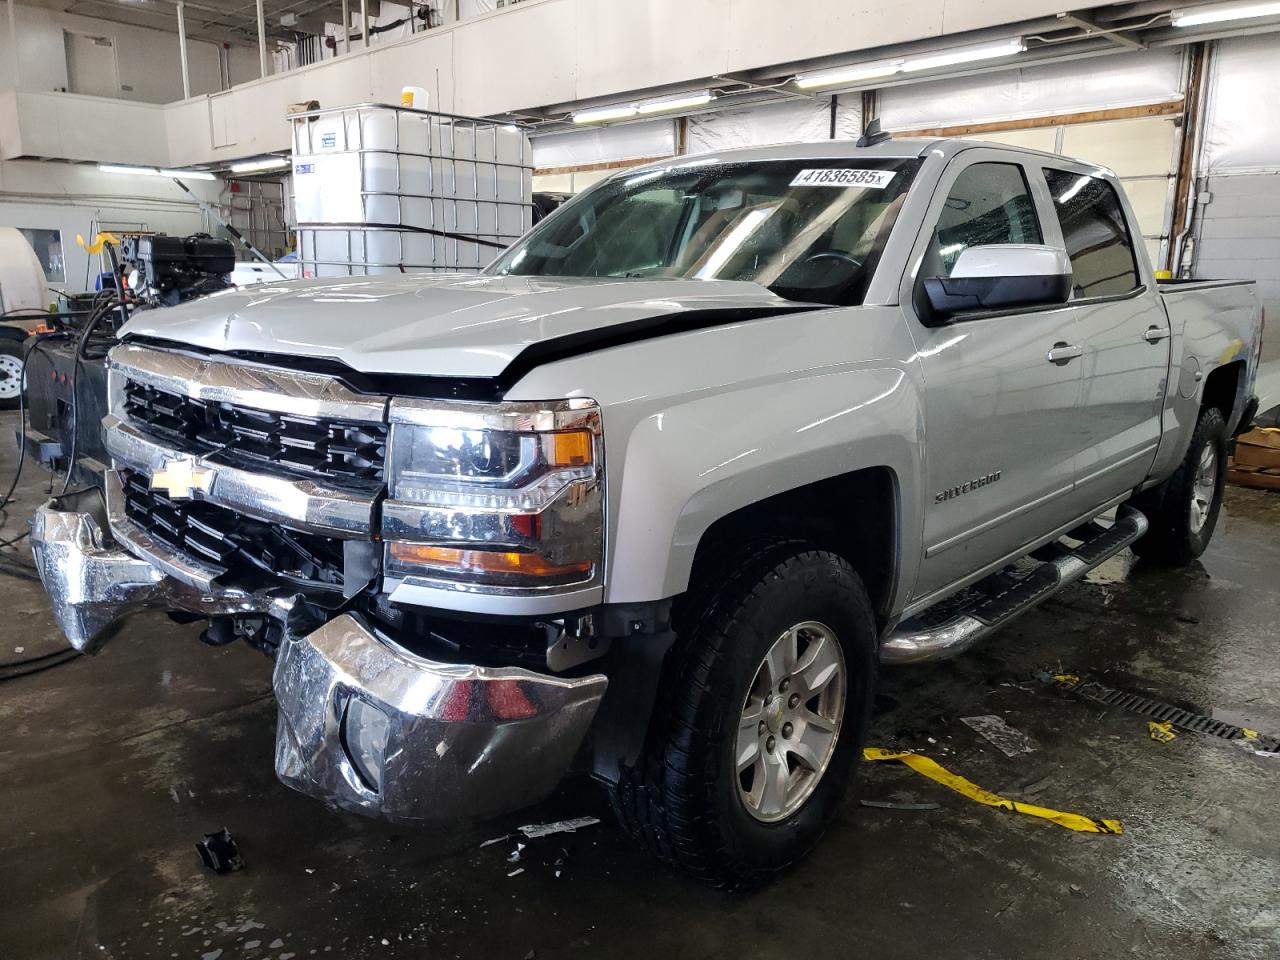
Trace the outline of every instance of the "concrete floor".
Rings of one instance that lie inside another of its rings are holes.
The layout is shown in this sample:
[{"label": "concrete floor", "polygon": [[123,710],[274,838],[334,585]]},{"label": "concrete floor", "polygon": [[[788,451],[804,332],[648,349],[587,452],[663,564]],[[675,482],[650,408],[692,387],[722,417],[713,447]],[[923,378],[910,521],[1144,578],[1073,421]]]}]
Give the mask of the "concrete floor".
[{"label": "concrete floor", "polygon": [[[1149,740],[1145,718],[1060,695],[1029,679],[1040,668],[1083,674],[1280,735],[1280,673],[1275,652],[1280,609],[1280,496],[1232,488],[1217,539],[1201,564],[1173,573],[1133,566],[1126,555],[953,663],[885,671],[872,743],[915,746],[982,786],[1007,792],[1041,780],[1034,803],[1124,821],[1123,837],[1076,834],[1048,823],[979,806],[896,764],[864,764],[838,822],[812,858],[766,890],[739,898],[708,891],[666,874],[624,841],[590,783],[570,783],[543,807],[493,823],[433,830],[400,828],[334,813],[278,784],[271,770],[275,713],[267,659],[245,646],[211,649],[158,615],[138,619],[100,654],[0,685],[0,958],[29,958],[441,958],[874,956],[880,958],[1272,958],[1280,956],[1280,848],[1274,824],[1280,760],[1259,758],[1221,741],[1186,733],[1166,745]],[[51,651],[61,644],[38,584],[0,576],[0,663]],[[530,843],[517,877],[506,859],[514,841],[480,845],[525,823],[597,815],[601,825]],[[215,877],[198,865],[193,842],[225,824],[238,839],[248,867],[240,873]],[[957,719],[996,713],[1040,744],[1034,752],[1010,760]],[[0,537],[16,534],[45,482],[34,470]],[[909,811],[863,807],[860,798],[939,803],[937,810]],[[5,452],[0,472],[7,480],[14,458]]]}]

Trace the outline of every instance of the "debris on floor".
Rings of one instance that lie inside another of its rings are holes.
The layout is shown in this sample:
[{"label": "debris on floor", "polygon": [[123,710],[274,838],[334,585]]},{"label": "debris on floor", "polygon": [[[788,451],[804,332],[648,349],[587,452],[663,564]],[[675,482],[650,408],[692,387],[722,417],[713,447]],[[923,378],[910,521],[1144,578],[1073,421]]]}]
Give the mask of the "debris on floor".
[{"label": "debris on floor", "polygon": [[580,829],[600,823],[598,818],[588,816],[584,817],[539,824],[524,825],[517,828],[528,839],[535,839],[559,833],[573,833]]},{"label": "debris on floor", "polygon": [[1152,721],[1148,721],[1148,727],[1149,735],[1151,739],[1161,743],[1167,743],[1177,738],[1177,734],[1172,729],[1172,722],[1167,721],[1162,723]]},{"label": "debris on floor", "polygon": [[202,862],[217,874],[225,874],[244,869],[244,861],[232,836],[227,828],[223,827],[220,831],[206,834],[195,845]]},{"label": "debris on floor", "polygon": [[986,790],[949,771],[929,758],[919,754],[895,752],[873,747],[864,748],[864,759],[872,761],[899,761],[921,775],[933,780],[974,801],[985,805],[1047,820],[1065,828],[1081,833],[1123,834],[1123,824],[1117,819],[1094,819],[1079,814],[1018,802]]},{"label": "debris on floor", "polygon": [[867,799],[860,799],[859,804],[865,807],[894,810],[911,811],[928,811],[940,809],[941,805],[937,803],[929,802],[922,803],[902,802]]},{"label": "debris on floor", "polygon": [[994,745],[1010,758],[1034,751],[1038,746],[1035,741],[1025,734],[1008,725],[1001,717],[993,715],[962,717],[961,721]]}]

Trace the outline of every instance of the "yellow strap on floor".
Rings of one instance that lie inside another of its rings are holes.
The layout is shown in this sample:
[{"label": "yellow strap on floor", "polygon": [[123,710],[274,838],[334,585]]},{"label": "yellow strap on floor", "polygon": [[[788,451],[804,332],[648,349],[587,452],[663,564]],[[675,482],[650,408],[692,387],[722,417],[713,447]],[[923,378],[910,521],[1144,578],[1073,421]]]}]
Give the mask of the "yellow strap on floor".
[{"label": "yellow strap on floor", "polygon": [[947,770],[933,760],[918,754],[888,751],[882,748],[870,747],[864,749],[864,759],[872,761],[900,761],[914,771],[982,804],[1047,820],[1074,831],[1122,835],[1123,827],[1120,821],[1108,819],[1096,820],[1077,814],[1017,802],[988,791]]}]

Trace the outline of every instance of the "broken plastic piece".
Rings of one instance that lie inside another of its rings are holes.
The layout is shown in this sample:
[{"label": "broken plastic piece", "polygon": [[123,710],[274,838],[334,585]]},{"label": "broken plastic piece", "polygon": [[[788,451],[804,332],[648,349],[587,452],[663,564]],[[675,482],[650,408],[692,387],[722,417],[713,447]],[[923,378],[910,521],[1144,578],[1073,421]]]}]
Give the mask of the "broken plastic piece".
[{"label": "broken plastic piece", "polygon": [[998,748],[1009,758],[1034,751],[1038,746],[1035,741],[1025,734],[1008,725],[1002,718],[994,715],[977,716],[961,718],[961,722],[968,726]]},{"label": "broken plastic piece", "polygon": [[518,831],[530,839],[534,839],[558,833],[572,833],[582,828],[600,823],[597,817],[585,817],[539,824],[526,825],[518,827]]},{"label": "broken plastic piece", "polygon": [[195,845],[202,862],[217,874],[225,874],[244,869],[244,861],[228,829],[224,826],[220,831],[206,834]]},{"label": "broken plastic piece", "polygon": [[1168,722],[1158,723],[1154,721],[1148,721],[1148,727],[1150,738],[1158,742],[1165,743],[1169,742],[1177,738],[1177,734],[1173,730],[1172,722]]}]

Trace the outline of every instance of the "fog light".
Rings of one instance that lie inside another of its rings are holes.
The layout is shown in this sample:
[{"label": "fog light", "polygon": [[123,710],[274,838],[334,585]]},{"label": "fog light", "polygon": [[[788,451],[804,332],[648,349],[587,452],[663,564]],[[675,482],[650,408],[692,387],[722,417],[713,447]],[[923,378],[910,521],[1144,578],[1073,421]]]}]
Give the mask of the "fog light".
[{"label": "fog light", "polygon": [[344,749],[350,762],[367,789],[377,792],[381,792],[384,758],[389,722],[385,714],[376,707],[356,697],[351,697],[344,715],[342,729],[342,741]]}]

